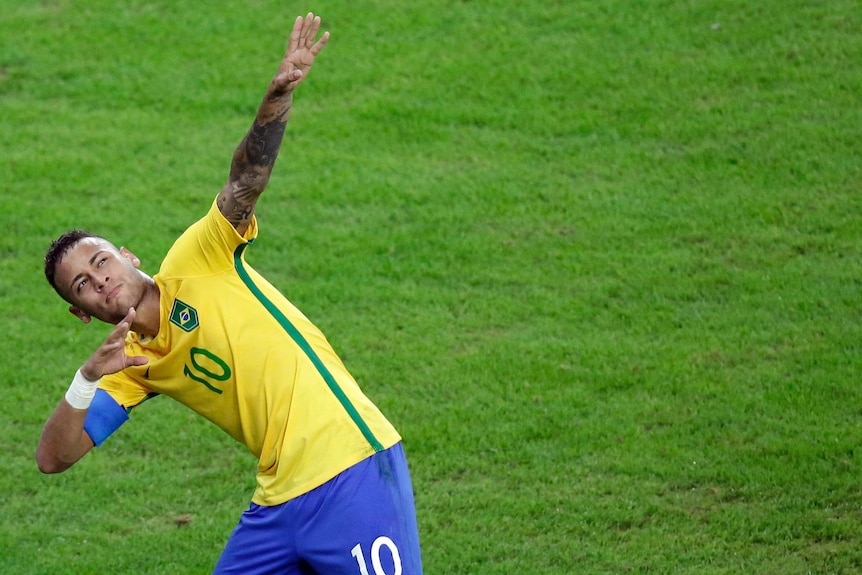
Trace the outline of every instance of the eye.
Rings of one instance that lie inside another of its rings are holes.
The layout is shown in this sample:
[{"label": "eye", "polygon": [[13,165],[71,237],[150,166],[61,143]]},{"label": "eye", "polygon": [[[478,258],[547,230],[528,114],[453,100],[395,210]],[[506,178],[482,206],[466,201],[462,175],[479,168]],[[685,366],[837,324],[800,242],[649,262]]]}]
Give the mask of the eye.
[{"label": "eye", "polygon": [[75,288],[79,291],[86,285],[87,281],[86,279],[82,279],[77,285],[77,288]]},{"label": "eye", "polygon": [[101,258],[97,263],[97,267],[100,267],[106,262],[107,258]]}]

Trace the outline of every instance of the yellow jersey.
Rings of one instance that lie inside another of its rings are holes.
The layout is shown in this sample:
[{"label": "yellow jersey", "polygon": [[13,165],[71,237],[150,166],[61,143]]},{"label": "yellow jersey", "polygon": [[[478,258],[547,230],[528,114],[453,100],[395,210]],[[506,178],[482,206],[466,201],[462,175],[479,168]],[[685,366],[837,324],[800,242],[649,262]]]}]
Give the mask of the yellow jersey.
[{"label": "yellow jersey", "polygon": [[241,237],[213,203],[206,216],[191,226],[171,247],[154,279],[160,291],[160,333],[148,340],[131,331],[126,339],[127,354],[148,356],[149,363],[103,377],[99,386],[128,411],[154,394],[168,395],[210,420],[244,445],[259,459],[254,503],[266,506],[276,505],[312,490],[363,459],[400,441],[400,435],[359,387],[320,330],[245,261],[245,251],[258,235],[257,220],[253,219],[245,235]]}]

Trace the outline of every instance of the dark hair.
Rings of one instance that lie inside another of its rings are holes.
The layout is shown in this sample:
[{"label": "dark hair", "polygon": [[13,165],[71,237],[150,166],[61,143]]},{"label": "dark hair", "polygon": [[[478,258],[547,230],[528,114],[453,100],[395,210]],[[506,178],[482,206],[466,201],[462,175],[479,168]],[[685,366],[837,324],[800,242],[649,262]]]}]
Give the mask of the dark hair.
[{"label": "dark hair", "polygon": [[86,231],[77,229],[66,232],[51,244],[45,256],[45,275],[47,280],[57,293],[60,293],[55,282],[56,267],[67,253],[69,249],[83,239],[93,237],[99,237]]}]

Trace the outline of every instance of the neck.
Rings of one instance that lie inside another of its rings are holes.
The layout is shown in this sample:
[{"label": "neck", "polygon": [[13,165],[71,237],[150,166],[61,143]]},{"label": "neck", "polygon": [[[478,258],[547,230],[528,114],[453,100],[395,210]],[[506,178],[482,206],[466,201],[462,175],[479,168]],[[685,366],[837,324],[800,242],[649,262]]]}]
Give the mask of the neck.
[{"label": "neck", "polygon": [[160,328],[160,292],[154,280],[150,279],[147,288],[136,309],[135,319],[130,329],[143,336],[155,337],[158,333]]}]

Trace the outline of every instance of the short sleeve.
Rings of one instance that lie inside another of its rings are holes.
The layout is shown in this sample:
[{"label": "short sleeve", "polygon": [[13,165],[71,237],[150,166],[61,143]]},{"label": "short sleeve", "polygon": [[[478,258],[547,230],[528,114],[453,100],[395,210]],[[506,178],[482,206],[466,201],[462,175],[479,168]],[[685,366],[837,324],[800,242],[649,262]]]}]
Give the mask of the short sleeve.
[{"label": "short sleeve", "polygon": [[207,275],[233,269],[235,251],[238,246],[251,242],[256,238],[258,232],[257,219],[253,216],[245,234],[241,236],[229,221],[222,215],[215,200],[206,215],[192,225],[176,240],[163,261],[158,274],[162,281],[177,278],[186,278]]}]

